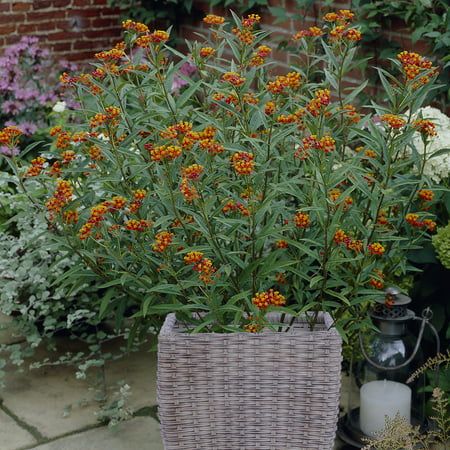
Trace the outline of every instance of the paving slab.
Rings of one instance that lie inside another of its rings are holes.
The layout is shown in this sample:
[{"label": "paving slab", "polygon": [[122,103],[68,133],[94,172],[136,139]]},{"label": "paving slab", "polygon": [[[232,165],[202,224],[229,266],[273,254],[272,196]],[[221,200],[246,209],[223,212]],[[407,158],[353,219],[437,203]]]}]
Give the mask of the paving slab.
[{"label": "paving slab", "polygon": [[7,414],[3,411],[0,410],[0,446],[1,450],[14,450],[35,444],[36,444],[36,441],[32,435],[27,431],[21,427]]},{"label": "paving slab", "polygon": [[159,432],[159,425],[154,419],[147,417],[138,417],[122,423],[113,428],[103,427],[76,434],[34,447],[29,450],[145,450],[164,450]]},{"label": "paving slab", "polygon": [[[62,366],[52,366],[31,370],[26,370],[22,373],[18,373],[14,370],[8,371],[5,378],[6,386],[0,393],[4,405],[21,420],[35,428],[46,438],[53,438],[97,424],[97,418],[95,414],[99,409],[99,404],[95,399],[95,392],[92,388],[92,381],[76,380],[74,368]],[[156,354],[143,350],[126,356],[120,360],[109,362],[106,367],[106,381],[110,389],[118,390],[118,382],[123,380],[131,387],[131,395],[127,404],[130,409],[136,410],[144,406],[150,406],[156,403]],[[38,353],[39,358],[44,358],[45,352],[41,348]],[[65,348],[70,348],[70,341]]]}]

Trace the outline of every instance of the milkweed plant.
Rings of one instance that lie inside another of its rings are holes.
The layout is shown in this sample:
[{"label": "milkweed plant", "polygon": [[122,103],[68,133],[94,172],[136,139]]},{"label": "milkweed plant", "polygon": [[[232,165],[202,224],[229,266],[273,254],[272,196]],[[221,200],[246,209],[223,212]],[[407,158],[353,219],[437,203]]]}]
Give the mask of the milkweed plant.
[{"label": "milkweed plant", "polygon": [[[257,332],[267,329],[287,329],[269,324],[265,314],[275,310],[289,326],[293,317],[304,316],[312,329],[318,323],[320,310],[330,313],[343,336],[367,324],[364,311],[394,275],[416,270],[408,265],[406,254],[431,238],[436,226],[430,207],[435,200],[436,187],[423,170],[430,155],[426,150],[437,132],[433,122],[416,115],[432,89],[438,71],[427,58],[404,50],[391,62],[392,70],[378,69],[387,102],[357,107],[359,94],[366,88],[367,82],[351,87],[344,76],[356,67],[355,56],[361,35],[348,9],[324,15],[323,26],[300,31],[292,37],[297,50],[290,54],[291,66],[285,69],[272,59],[271,34],[260,27],[260,17],[253,13],[244,18],[209,15],[202,20],[210,27],[202,42],[188,42],[186,55],[167,45],[170,31],[150,30],[146,25],[128,20],[123,23],[125,38],[112,49],[97,53],[93,71],[79,75],[64,74],[61,79],[79,104],[79,124],[51,129],[53,143],[26,167],[19,167],[13,155],[8,159],[26,191],[29,178],[38,179],[45,196],[28,195],[46,214],[59,245],[80,256],[84,264],[76,275],[80,280],[94,273],[104,279],[103,287],[116,286],[128,295],[119,299],[106,297],[100,307],[100,314],[131,315],[138,324],[174,311],[192,332]],[[21,131],[9,126],[0,132],[1,145],[15,146]],[[419,137],[423,147],[419,153],[412,142]],[[188,65],[195,70],[179,72]]]}]

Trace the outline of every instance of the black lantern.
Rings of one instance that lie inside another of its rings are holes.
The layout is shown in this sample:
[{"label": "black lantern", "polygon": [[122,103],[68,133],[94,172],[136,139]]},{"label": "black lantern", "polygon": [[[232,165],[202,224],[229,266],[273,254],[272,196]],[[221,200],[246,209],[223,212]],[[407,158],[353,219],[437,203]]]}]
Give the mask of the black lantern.
[{"label": "black lantern", "polygon": [[[362,448],[365,444],[363,439],[372,437],[384,428],[386,416],[392,418],[399,414],[412,424],[423,426],[425,419],[425,398],[422,388],[425,383],[424,375],[416,379],[414,383],[407,384],[407,380],[415,370],[424,363],[421,344],[426,325],[428,325],[436,338],[436,354],[439,353],[439,337],[434,327],[429,322],[433,313],[428,307],[424,310],[420,319],[407,307],[412,300],[395,288],[388,288],[385,292],[385,296],[377,302],[370,314],[377,331],[359,337],[361,349],[364,359],[358,366],[350,381],[359,388],[359,407],[348,408],[348,413],[340,419],[338,435],[341,439],[357,448]],[[421,321],[417,337],[410,333],[408,326],[409,321]]]}]

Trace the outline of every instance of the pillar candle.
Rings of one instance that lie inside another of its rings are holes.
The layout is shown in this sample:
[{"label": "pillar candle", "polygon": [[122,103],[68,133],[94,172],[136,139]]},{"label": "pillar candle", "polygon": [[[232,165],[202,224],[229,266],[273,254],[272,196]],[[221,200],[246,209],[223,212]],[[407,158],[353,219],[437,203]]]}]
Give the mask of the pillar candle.
[{"label": "pillar candle", "polygon": [[383,430],[385,426],[385,415],[392,419],[398,414],[402,416],[410,423],[412,390],[408,386],[402,383],[385,380],[379,380],[366,383],[360,388],[360,427],[362,432],[368,436],[374,437],[376,433]]}]

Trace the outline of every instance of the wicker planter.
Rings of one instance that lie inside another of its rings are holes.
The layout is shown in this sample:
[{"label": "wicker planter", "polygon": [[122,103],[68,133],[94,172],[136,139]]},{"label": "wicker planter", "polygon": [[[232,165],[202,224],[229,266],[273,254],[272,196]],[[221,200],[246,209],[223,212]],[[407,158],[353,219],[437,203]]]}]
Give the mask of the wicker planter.
[{"label": "wicker planter", "polygon": [[162,437],[166,450],[325,450],[333,449],[338,413],[341,365],[341,339],[335,329],[327,330],[331,323],[331,316],[321,315],[321,323],[312,333],[303,322],[297,322],[290,332],[266,332],[258,334],[243,333],[229,334],[189,334],[184,332],[171,313],[166,319],[159,337],[158,360],[158,398]]}]

